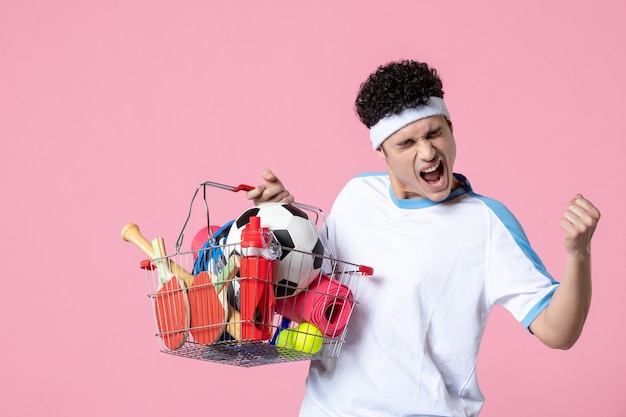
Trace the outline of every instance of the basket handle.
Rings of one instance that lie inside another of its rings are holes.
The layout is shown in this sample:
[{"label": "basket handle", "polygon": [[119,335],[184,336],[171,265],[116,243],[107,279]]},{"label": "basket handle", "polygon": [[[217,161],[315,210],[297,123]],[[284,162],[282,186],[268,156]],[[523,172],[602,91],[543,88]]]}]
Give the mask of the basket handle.
[{"label": "basket handle", "polygon": [[204,186],[206,185],[226,190],[235,192],[244,191],[250,191],[254,189],[255,187],[248,185],[244,184],[240,184],[236,186],[232,186],[224,184],[213,182],[208,181],[201,184],[200,185],[200,186]]},{"label": "basket handle", "polygon": [[234,187],[232,191],[234,192],[243,191],[250,191],[254,189],[255,187],[249,185],[243,184],[239,184],[238,186]]},{"label": "basket handle", "polygon": [[175,247],[176,254],[178,254],[182,245],[186,226],[190,219],[194,202],[197,195],[201,188],[204,190],[204,194],[205,206],[207,206],[207,225],[209,233],[209,238],[212,238],[208,209],[206,202],[206,187],[209,186],[233,192],[244,191],[250,191],[254,189],[251,185],[241,184],[237,186],[232,186],[224,184],[207,181],[202,183],[197,187],[190,204],[189,212],[176,242]]}]

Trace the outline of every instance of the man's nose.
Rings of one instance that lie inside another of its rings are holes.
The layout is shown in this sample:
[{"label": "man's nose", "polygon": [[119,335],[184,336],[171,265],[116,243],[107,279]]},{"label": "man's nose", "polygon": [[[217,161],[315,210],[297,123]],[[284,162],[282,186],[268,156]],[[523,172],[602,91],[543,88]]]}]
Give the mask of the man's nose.
[{"label": "man's nose", "polygon": [[432,161],[436,155],[436,151],[429,140],[425,138],[421,138],[423,139],[418,140],[416,145],[417,145],[418,156],[421,160],[426,161]]}]

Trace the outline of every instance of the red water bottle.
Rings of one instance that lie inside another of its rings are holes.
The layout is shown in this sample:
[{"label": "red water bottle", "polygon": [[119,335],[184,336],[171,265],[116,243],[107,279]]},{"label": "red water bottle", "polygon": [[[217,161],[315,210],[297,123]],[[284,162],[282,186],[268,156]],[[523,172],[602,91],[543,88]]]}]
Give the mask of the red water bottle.
[{"label": "red water bottle", "polygon": [[241,306],[241,334],[243,340],[268,340],[271,334],[275,305],[274,284],[275,260],[268,259],[262,255],[268,241],[268,229],[260,227],[260,217],[252,216],[249,222],[242,231],[240,276]]}]

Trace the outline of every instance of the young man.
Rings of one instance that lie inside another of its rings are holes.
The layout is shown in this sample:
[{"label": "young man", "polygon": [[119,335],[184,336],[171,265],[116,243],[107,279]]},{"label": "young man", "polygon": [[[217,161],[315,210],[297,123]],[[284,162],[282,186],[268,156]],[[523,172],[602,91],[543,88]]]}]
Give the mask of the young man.
[{"label": "young man", "polygon": [[[476,379],[476,359],[488,314],[494,305],[501,304],[549,348],[569,349],[578,339],[589,309],[591,296],[591,239],[601,213],[580,194],[573,197],[561,222],[568,259],[560,283],[552,278],[530,245],[520,225],[501,203],[474,193],[467,178],[453,172],[456,150],[451,119],[445,105],[440,77],[427,64],[403,60],[379,67],[361,87],[355,105],[360,119],[369,129],[373,149],[386,161],[387,173],[362,174],[349,181],[337,198],[325,223],[329,241],[339,259],[353,260],[373,266],[375,273],[362,293],[360,304],[355,310],[339,359],[312,361],[300,416],[477,416],[484,402]],[[246,195],[257,203],[268,201],[293,202],[293,198],[272,171],[263,171],[264,182]]]}]

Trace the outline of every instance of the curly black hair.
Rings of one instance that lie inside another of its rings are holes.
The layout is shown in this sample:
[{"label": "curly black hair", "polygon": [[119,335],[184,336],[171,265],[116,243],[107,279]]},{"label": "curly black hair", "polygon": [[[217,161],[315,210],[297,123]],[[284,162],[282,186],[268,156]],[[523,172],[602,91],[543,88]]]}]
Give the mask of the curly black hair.
[{"label": "curly black hair", "polygon": [[377,68],[361,86],[355,102],[356,111],[362,123],[369,128],[374,125],[381,119],[386,116],[397,113],[406,108],[411,108],[428,103],[429,97],[434,96],[443,98],[444,92],[442,88],[442,82],[435,69],[429,67],[427,63],[422,63],[411,60],[401,60],[383,65]]}]

